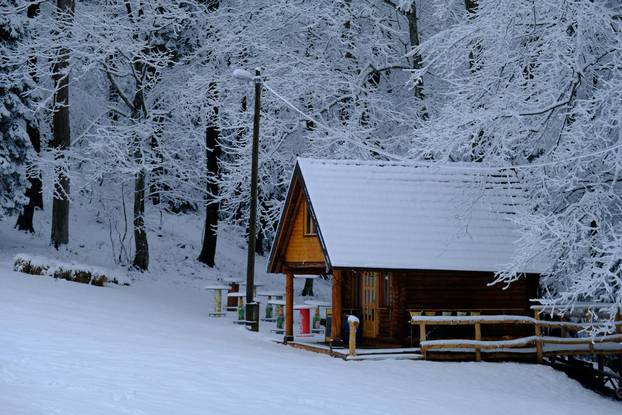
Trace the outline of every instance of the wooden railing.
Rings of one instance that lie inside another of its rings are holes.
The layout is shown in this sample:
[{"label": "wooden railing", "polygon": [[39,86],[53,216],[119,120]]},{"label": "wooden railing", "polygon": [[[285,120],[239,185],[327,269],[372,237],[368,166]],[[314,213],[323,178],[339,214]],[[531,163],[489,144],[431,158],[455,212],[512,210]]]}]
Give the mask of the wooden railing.
[{"label": "wooden railing", "polygon": [[[545,310],[547,316],[556,315],[542,306],[534,306],[535,317],[510,315],[450,316],[413,316],[410,323],[419,326],[421,352],[426,358],[429,351],[451,351],[473,350],[476,361],[481,361],[482,351],[503,351],[527,353],[534,351],[538,362],[542,361],[545,354],[622,354],[622,325],[619,308],[614,322],[615,334],[598,335],[581,337],[568,337],[569,333],[577,333],[586,329],[605,328],[607,323],[590,322],[550,321],[541,318]],[[534,335],[510,339],[482,340],[482,326],[508,326],[510,325],[530,326]],[[449,339],[427,340],[428,326],[474,326],[474,339]],[[559,329],[560,336],[543,335],[553,329]]]}]

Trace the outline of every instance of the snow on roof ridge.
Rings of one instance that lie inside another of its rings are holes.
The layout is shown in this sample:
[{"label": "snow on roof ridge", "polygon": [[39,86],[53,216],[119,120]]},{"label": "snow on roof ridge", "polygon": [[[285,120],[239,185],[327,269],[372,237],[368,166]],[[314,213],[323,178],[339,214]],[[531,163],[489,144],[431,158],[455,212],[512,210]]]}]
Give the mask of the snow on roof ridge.
[{"label": "snow on roof ridge", "polygon": [[[505,175],[514,175],[507,173],[512,172],[511,166],[504,167],[492,166],[480,163],[462,161],[452,162],[445,162],[429,160],[396,161],[388,160],[372,160],[350,159],[328,159],[305,157],[297,157],[297,162],[304,164],[308,163],[313,164],[323,164],[337,166],[363,166],[384,167],[382,166],[413,168],[412,167],[445,169],[456,172],[478,174],[490,174],[501,173]],[[482,169],[473,168],[475,164],[482,167]],[[498,171],[491,170],[498,167]]]}]

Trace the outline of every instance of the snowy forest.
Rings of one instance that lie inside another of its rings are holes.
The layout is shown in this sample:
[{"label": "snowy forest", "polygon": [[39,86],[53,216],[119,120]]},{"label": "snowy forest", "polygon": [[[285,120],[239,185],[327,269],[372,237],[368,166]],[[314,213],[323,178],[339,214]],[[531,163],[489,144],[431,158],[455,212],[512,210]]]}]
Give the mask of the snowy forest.
[{"label": "snowy forest", "polygon": [[[516,218],[523,230],[515,260],[497,273],[497,283],[503,286],[523,277],[515,271],[542,251],[553,257],[541,280],[543,300],[560,305],[593,301],[622,305],[622,5],[616,0],[589,1],[477,0],[182,0],[54,0],[4,0],[0,12],[0,220],[13,222],[20,231],[38,232],[60,251],[73,239],[68,219],[82,208],[73,201],[78,197],[95,207],[111,236],[102,256],[111,253],[119,266],[146,271],[153,264],[149,250],[157,225],[146,212],[200,215],[204,220],[201,249],[191,254],[209,267],[219,263],[217,229],[245,234],[248,225],[253,86],[233,76],[235,69],[258,70],[262,80],[257,255],[269,253],[296,157],[400,161],[426,161],[451,168],[452,163],[467,163],[474,169],[509,169],[527,183],[528,203]],[[33,216],[51,217],[50,229],[34,229]]]},{"label": "snowy forest", "polygon": [[553,415],[620,414],[622,385],[622,0],[0,0],[0,413],[13,414],[308,414]]}]

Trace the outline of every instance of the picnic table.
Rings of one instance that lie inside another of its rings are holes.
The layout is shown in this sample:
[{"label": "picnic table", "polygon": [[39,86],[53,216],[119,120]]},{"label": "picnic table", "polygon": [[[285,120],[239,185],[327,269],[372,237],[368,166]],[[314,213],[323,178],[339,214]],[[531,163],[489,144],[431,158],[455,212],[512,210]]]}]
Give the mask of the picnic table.
[{"label": "picnic table", "polygon": [[[228,292],[231,293],[239,292],[239,288],[243,281],[244,280],[234,277],[227,277],[220,280],[229,287]],[[235,311],[237,308],[237,300],[233,297],[228,297],[227,304],[227,311]]]},{"label": "picnic table", "polygon": [[265,317],[261,320],[271,322],[276,320],[277,318],[274,313],[274,304],[270,301],[274,299],[278,300],[282,300],[284,296],[284,292],[272,291],[265,291],[259,292],[257,294],[258,297],[267,297],[265,313]]},{"label": "picnic table", "polygon": [[222,278],[221,280],[226,283],[232,283],[232,282],[240,284],[244,282],[244,280],[240,278],[234,277],[224,277],[226,278]]},{"label": "picnic table", "polygon": [[321,327],[321,317],[320,308],[325,308],[327,309],[331,307],[331,302],[312,300],[306,300],[304,303],[307,305],[314,307],[314,314],[311,329],[311,333],[321,333],[324,331]]},{"label": "picnic table", "polygon": [[222,304],[223,292],[229,289],[229,287],[225,285],[209,285],[204,287],[204,289],[209,291],[213,291],[213,300],[214,302],[213,307],[213,311],[208,314],[211,317],[221,317],[227,314],[223,311]]},{"label": "picnic table", "polygon": [[267,301],[267,305],[274,306],[275,308],[275,314],[276,316],[273,321],[275,321],[276,325],[275,329],[270,330],[280,335],[284,333],[284,320],[285,322],[284,313],[285,301],[281,299],[272,299]]},{"label": "picnic table", "polygon": [[245,324],[245,314],[244,301],[246,294],[242,292],[229,292],[227,296],[234,301],[235,301],[236,307],[234,310],[237,312],[237,320],[234,320],[234,324]]},{"label": "picnic table", "polygon": [[[253,295],[254,297],[257,296],[257,289],[264,286],[266,284],[260,283],[254,283],[253,286]],[[246,283],[244,282],[241,283],[242,286],[246,286]]]}]

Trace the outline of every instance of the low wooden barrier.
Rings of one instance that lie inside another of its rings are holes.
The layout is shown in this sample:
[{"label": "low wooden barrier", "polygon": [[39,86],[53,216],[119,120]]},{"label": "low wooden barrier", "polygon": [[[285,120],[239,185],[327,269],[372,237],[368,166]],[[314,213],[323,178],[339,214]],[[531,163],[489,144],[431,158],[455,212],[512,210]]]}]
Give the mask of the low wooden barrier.
[{"label": "low wooden barrier", "polygon": [[[482,359],[482,351],[497,352],[534,353],[538,362],[542,362],[545,355],[555,355],[622,354],[622,325],[619,308],[614,323],[615,334],[580,337],[566,337],[570,333],[576,333],[589,329],[610,327],[604,323],[594,322],[548,321],[541,318],[544,312],[549,316],[556,315],[542,306],[534,306],[535,317],[507,315],[459,316],[412,316],[410,323],[419,327],[421,352],[425,359],[430,351],[444,351],[449,352],[473,350],[476,362]],[[524,325],[532,327],[534,335],[512,339],[482,340],[482,326],[491,326]],[[474,327],[474,339],[447,339],[427,340],[427,327],[440,325],[469,325]],[[560,329],[561,336],[543,335],[547,332],[553,329]]]}]

